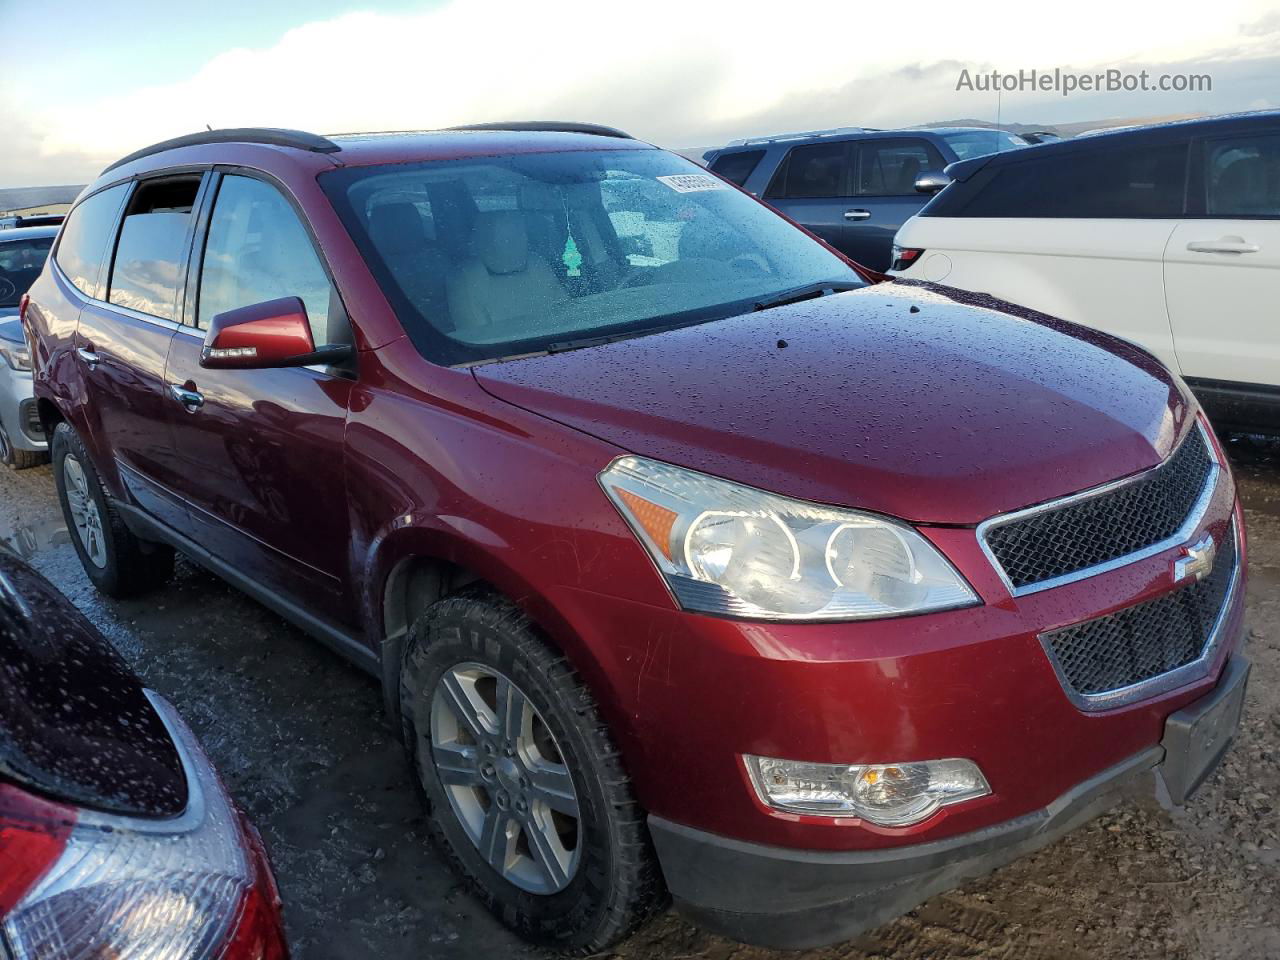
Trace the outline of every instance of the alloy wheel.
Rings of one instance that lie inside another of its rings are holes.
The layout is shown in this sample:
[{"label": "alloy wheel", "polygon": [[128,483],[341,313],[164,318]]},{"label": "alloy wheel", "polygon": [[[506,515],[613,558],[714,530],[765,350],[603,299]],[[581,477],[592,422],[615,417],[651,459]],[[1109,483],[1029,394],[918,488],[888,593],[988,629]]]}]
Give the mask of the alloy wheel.
[{"label": "alloy wheel", "polygon": [[477,849],[494,870],[515,886],[535,894],[552,895],[568,886],[577,870],[582,843],[578,796],[556,739],[525,693],[499,670],[469,661],[446,670],[435,687],[431,707],[431,745],[433,762],[454,813]]},{"label": "alloy wheel", "polygon": [[63,477],[67,500],[75,532],[91,562],[99,568],[106,568],[107,554],[101,515],[96,501],[90,491],[88,479],[81,464],[73,454],[67,454],[63,460]]}]

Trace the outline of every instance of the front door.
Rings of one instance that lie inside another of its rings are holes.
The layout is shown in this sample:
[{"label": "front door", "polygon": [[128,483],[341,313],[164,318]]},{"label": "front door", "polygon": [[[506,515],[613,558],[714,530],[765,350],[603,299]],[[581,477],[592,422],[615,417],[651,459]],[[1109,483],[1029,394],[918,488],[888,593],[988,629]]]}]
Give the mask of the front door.
[{"label": "front door", "polygon": [[241,573],[332,620],[350,624],[353,618],[348,587],[349,526],[344,471],[344,432],[352,379],[349,371],[310,367],[264,370],[209,370],[199,364],[205,329],[213,315],[286,296],[300,296],[308,312],[316,345],[351,342],[345,312],[306,229],[284,194],[272,183],[241,174],[219,177],[207,223],[197,240],[184,311],[188,324],[173,337],[165,375],[169,392],[168,412],[176,455],[181,463],[195,540]]},{"label": "front door", "polygon": [[1194,196],[1192,209],[1203,215],[1180,222],[1169,239],[1165,256],[1166,297],[1179,366],[1186,377],[1250,384],[1280,385],[1280,321],[1276,307],[1280,285],[1280,135],[1261,136],[1254,134],[1210,141],[1197,145],[1203,159],[1203,201]]},{"label": "front door", "polygon": [[915,138],[885,138],[854,141],[855,159],[853,188],[844,251],[857,262],[873,269],[883,271],[889,269],[894,238],[899,228],[927,202],[928,197],[915,191],[915,181],[920,174],[942,170],[945,164],[941,154],[926,140]]},{"label": "front door", "polygon": [[849,144],[845,141],[824,141],[816,143],[794,147],[781,163],[765,193],[767,202],[842,252],[846,252],[847,227],[852,217],[850,191],[851,173]]}]

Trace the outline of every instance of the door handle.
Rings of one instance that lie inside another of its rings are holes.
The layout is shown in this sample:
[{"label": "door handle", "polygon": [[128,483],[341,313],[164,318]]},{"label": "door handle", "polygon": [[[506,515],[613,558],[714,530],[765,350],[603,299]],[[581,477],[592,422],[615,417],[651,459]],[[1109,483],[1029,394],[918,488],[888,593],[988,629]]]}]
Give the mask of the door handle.
[{"label": "door handle", "polygon": [[851,209],[845,211],[843,215],[846,220],[855,221],[865,220],[871,218],[871,211],[864,209]]},{"label": "door handle", "polygon": [[82,347],[76,350],[78,356],[83,360],[90,371],[94,371],[101,361],[101,357],[90,349]]},{"label": "door handle", "polygon": [[202,394],[195,390],[188,389],[184,386],[170,384],[170,392],[174,399],[181,403],[188,412],[194,413],[204,405],[204,398]]},{"label": "door handle", "polygon": [[1213,241],[1194,241],[1187,244],[1186,249],[1191,252],[1204,253],[1221,253],[1236,254],[1255,253],[1260,251],[1260,246],[1246,241],[1242,238],[1232,236]]}]

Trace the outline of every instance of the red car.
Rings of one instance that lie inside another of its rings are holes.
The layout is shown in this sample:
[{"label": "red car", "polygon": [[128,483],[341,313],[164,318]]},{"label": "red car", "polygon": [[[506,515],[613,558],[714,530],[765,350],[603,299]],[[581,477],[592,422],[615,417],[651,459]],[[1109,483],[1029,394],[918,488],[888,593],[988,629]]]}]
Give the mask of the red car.
[{"label": "red car", "polygon": [[164,956],[173,960],[287,960],[275,882],[258,834],[236,809],[195,738],[166,700],[144,688],[98,631],[41,576],[0,547],[0,955],[13,960]]},{"label": "red car", "polygon": [[1244,525],[1225,458],[1187,388],[1143,350],[1103,334],[936,287],[880,281],[741,191],[685,160],[608,128],[536,122],[410,134],[323,136],[278,130],[211,131],[156,145],[110,166],[76,203],[25,309],[41,415],[53,446],[55,479],[87,573],[104,593],[122,596],[161,584],[179,549],[375,674],[420,778],[437,844],[501,920],[532,940],[577,952],[605,949],[670,898],[704,925],[756,943],[796,946],[840,940],[1055,837],[1097,812],[1124,783],[1151,775],[1177,804],[1213,769],[1236,728],[1248,670],[1242,647]]}]

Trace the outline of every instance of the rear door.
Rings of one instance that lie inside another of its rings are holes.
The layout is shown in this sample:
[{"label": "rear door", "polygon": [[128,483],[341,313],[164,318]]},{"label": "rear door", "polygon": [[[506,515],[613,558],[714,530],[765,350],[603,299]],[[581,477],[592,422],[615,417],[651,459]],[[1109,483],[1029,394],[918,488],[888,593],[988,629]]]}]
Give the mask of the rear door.
[{"label": "rear door", "polygon": [[846,252],[847,230],[851,207],[852,155],[848,141],[823,141],[793,147],[780,164],[765,192],[764,199],[771,205],[804,226],[842,252]]},{"label": "rear door", "polygon": [[99,467],[121,492],[154,516],[179,530],[186,529],[186,516],[169,456],[168,403],[163,375],[170,342],[176,329],[177,303],[193,226],[193,213],[203,181],[201,173],[145,179],[133,184],[105,271],[105,280],[81,309],[75,343],[86,394],[85,410]]},{"label": "rear door", "polygon": [[921,138],[887,138],[854,140],[854,201],[845,213],[847,225],[844,252],[863,265],[882,271],[889,269],[894,235],[902,224],[919,210],[929,198],[915,191],[914,184],[920,173],[942,170],[945,164],[940,152],[929,142]]},{"label": "rear door", "polygon": [[347,572],[349,525],[344,470],[344,430],[353,377],[351,371],[315,367],[263,370],[209,370],[199,364],[205,329],[216,314],[286,296],[300,296],[306,308],[316,344],[350,343],[350,328],[337,291],[299,214],[276,183],[238,172],[216,175],[196,239],[184,306],[185,325],[173,338],[167,363],[165,406],[197,542],[241,573],[307,605],[308,609],[331,620],[352,623]]},{"label": "rear door", "polygon": [[1175,350],[1183,373],[1190,378],[1280,386],[1280,323],[1275,305],[1280,302],[1280,135],[1248,134],[1199,142],[1195,146],[1196,172],[1193,177],[1192,216],[1180,222],[1169,240],[1165,257],[1165,279]]}]

